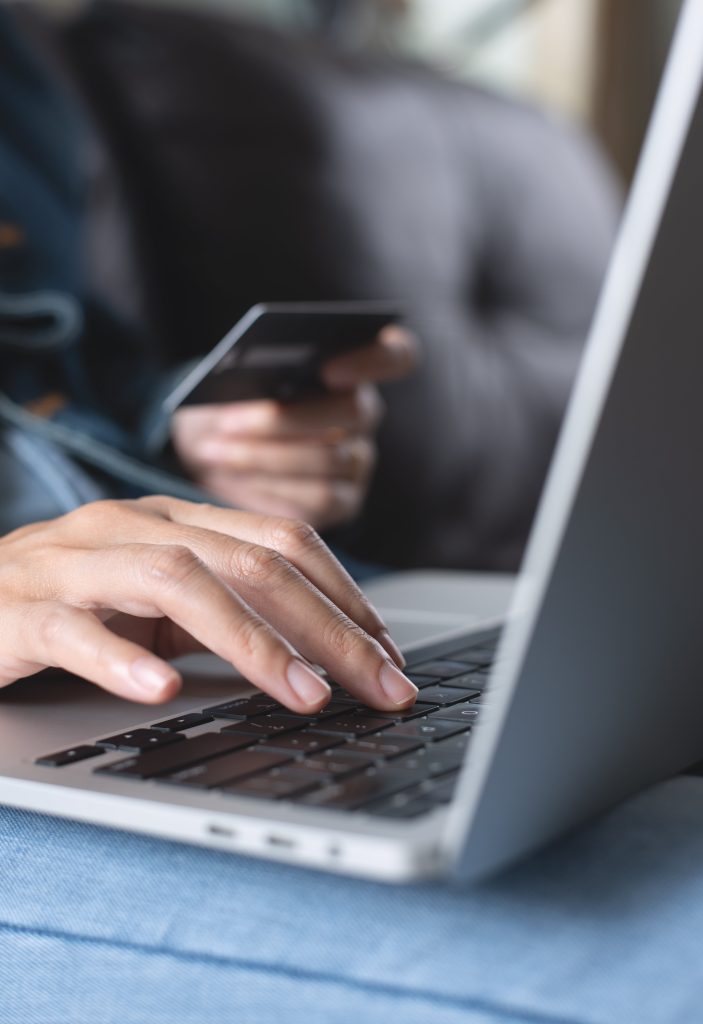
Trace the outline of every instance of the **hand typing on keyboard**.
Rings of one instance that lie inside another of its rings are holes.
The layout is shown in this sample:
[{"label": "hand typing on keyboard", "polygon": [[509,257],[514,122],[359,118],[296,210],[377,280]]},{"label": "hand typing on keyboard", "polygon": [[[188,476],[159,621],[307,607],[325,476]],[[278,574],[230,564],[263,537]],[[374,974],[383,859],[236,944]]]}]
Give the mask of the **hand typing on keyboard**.
[{"label": "hand typing on keyboard", "polygon": [[125,698],[149,704],[164,702],[176,694],[182,680],[167,660],[186,653],[209,650],[235,665],[252,683],[295,712],[318,712],[330,699],[330,688],[308,662],[323,666],[335,680],[369,706],[385,712],[412,705],[418,690],[400,671],[404,661],[379,616],[313,530],[302,523],[189,503],[164,496],[91,503],[55,520],[33,524],[0,539],[0,686],[52,666],[65,669]]}]

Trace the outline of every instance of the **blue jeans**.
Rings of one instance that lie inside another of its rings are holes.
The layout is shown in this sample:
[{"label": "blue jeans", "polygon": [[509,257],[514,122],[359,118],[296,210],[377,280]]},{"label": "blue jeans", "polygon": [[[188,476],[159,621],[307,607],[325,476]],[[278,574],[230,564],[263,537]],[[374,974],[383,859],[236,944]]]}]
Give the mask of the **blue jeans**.
[{"label": "blue jeans", "polygon": [[703,1020],[703,779],[680,778],[656,787],[496,881],[475,888],[433,885],[393,888],[294,869],[6,809],[0,813],[0,1019],[3,1024],[322,1024],[467,1024],[545,1022],[589,1024],[697,1024]]}]

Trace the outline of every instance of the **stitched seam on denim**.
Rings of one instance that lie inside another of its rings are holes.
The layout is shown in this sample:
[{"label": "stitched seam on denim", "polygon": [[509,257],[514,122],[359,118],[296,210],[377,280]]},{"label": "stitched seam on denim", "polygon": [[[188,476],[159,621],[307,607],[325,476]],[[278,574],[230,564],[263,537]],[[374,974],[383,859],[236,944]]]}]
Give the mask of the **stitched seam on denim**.
[{"label": "stitched seam on denim", "polygon": [[542,1014],[480,999],[464,999],[432,992],[423,989],[399,988],[380,982],[349,978],[332,973],[309,971],[301,968],[285,967],[221,955],[180,950],[168,947],[153,946],[122,940],[64,932],[56,929],[33,928],[26,926],[1,923],[0,931],[68,942],[80,945],[91,945],[109,947],[135,953],[164,956],[186,962],[235,967],[257,973],[334,984],[352,989],[366,990],[399,998],[421,999],[451,1007],[512,1016],[514,1020],[522,1020],[527,1024],[591,1024],[583,1020]]}]

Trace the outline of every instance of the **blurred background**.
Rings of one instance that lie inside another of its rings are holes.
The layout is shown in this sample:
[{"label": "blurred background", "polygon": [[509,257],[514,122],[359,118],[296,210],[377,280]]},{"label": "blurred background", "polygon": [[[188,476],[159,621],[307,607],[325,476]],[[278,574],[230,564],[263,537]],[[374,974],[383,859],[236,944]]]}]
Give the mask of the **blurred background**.
[{"label": "blurred background", "polygon": [[625,180],[631,178],[681,0],[168,0],[168,5],[227,10],[301,31],[324,31],[350,47],[392,49],[430,61],[448,73],[536,100],[586,124],[604,143]]},{"label": "blurred background", "polygon": [[[89,123],[85,147],[89,181],[85,242],[90,292],[140,331],[169,367],[203,354],[257,301],[392,299],[421,341],[422,370],[382,390],[387,412],[378,434],[378,463],[363,514],[339,541],[361,560],[385,565],[514,570],[519,563],[568,396],[575,377],[680,5],[678,0],[53,0],[49,5],[70,15],[34,27],[68,78]],[[37,4],[15,1],[25,15]]]}]

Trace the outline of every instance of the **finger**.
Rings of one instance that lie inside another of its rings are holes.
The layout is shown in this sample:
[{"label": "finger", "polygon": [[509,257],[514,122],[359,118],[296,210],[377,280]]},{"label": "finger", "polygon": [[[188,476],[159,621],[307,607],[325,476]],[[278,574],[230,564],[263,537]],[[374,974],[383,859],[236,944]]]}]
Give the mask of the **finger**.
[{"label": "finger", "polygon": [[414,370],[417,364],[419,348],[415,336],[406,329],[396,326],[388,326],[379,335],[374,343],[336,357],[325,364],[322,370],[323,381],[330,389],[343,390],[361,385],[365,382],[381,382],[394,380],[405,376]]},{"label": "finger", "polygon": [[[265,630],[264,639],[286,637],[311,663],[322,665],[332,677],[371,706],[389,710],[412,703],[418,690],[405,678],[380,645],[337,607],[277,551],[226,537],[222,533],[191,527],[180,527],[183,545],[161,548],[168,555],[159,557],[160,573],[169,573],[167,590],[158,594],[158,605],[167,615],[218,654],[229,659],[254,683],[281,700],[269,673],[262,673],[260,662],[267,656],[258,638],[259,630]],[[228,646],[222,632],[226,627],[232,633],[232,600],[222,616],[217,609],[218,588],[231,599],[236,597],[243,612],[249,616],[243,635],[257,637],[257,651],[261,652],[253,675],[251,665],[243,665],[234,648],[242,630],[238,629],[234,645]],[[188,606],[187,616],[171,596],[174,583],[179,587],[186,583],[183,596]],[[202,603],[202,589],[208,587],[208,604]],[[266,619],[255,617],[252,608]],[[223,585],[222,580],[230,584],[231,590]]]},{"label": "finger", "polygon": [[209,435],[193,446],[193,454],[201,463],[238,473],[276,476],[350,479],[365,479],[373,466],[375,455],[374,444],[367,437],[351,437],[337,443],[319,443],[232,438],[222,435]]},{"label": "finger", "polygon": [[346,433],[358,434],[371,433],[376,429],[383,412],[383,404],[376,390],[368,385],[341,394],[317,396],[300,402],[284,404],[269,400],[235,403],[222,406],[216,429],[217,433],[232,437],[239,436],[268,438],[307,437],[319,437],[320,433],[328,434],[334,439]]},{"label": "finger", "polygon": [[288,518],[277,518],[195,504],[171,498],[161,498],[163,512],[175,523],[214,531],[226,536],[234,536],[251,543],[264,545],[278,551],[354,622],[371,636],[379,641],[399,665],[404,665],[404,657],[391,639],[384,621],[369,600],[314,530],[307,523]]},{"label": "finger", "polygon": [[[74,561],[69,603],[113,608],[121,612],[140,617],[165,616],[209,650],[228,661],[252,683],[295,711],[312,714],[329,701],[330,691],[326,683],[301,660],[288,642],[265,621],[187,546],[163,544],[124,544],[114,548],[71,553]],[[229,546],[249,549],[253,546],[221,537]],[[213,539],[209,538],[208,548],[214,547]]]},{"label": "finger", "polygon": [[60,668],[82,677],[118,696],[148,704],[161,703],[174,697],[181,685],[181,677],[173,667],[146,648],[128,639],[116,635],[93,614],[87,610],[56,602],[38,602],[27,606],[20,620],[14,639],[15,649],[22,652],[22,657],[45,666]]},{"label": "finger", "polygon": [[362,505],[366,489],[358,482],[335,480],[323,481],[300,477],[278,479],[272,476],[236,475],[211,471],[201,477],[201,485],[208,491],[228,504],[245,508],[260,515],[299,519],[306,521],[319,530],[323,530],[349,523],[356,518]]}]

